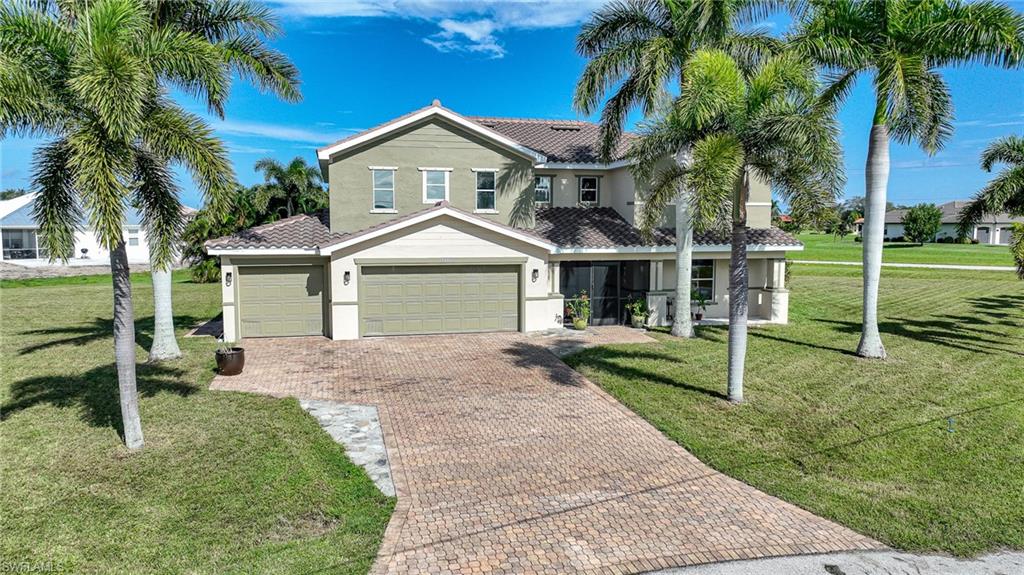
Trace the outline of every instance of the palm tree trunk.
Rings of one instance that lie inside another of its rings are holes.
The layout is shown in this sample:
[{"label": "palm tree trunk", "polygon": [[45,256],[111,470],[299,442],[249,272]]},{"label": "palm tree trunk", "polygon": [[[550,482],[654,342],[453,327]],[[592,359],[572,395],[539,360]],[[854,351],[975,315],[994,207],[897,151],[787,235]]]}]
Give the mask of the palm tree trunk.
[{"label": "palm tree trunk", "polygon": [[[676,310],[671,331],[672,336],[690,338],[695,336],[690,314],[692,271],[693,230],[688,191],[683,189],[676,199],[675,214],[676,254],[676,288],[675,292]],[[677,154],[676,161],[684,167],[689,167],[692,162],[692,152],[688,147]]]},{"label": "palm tree trunk", "polygon": [[748,269],[746,239],[747,235],[747,211],[746,204],[749,186],[749,175],[745,169],[734,194],[731,245],[729,295],[728,364],[728,400],[736,403],[743,402],[743,390],[748,321]]},{"label": "palm tree trunk", "polygon": [[887,197],[887,187],[890,167],[889,156],[889,135],[887,125],[883,122],[876,121],[871,129],[866,164],[866,188],[863,233],[863,302],[862,335],[856,352],[860,357],[885,359],[886,353],[879,333],[877,317],[878,293],[882,259],[884,224]]},{"label": "palm tree trunk", "polygon": [[676,289],[675,293],[676,311],[671,331],[672,336],[687,338],[691,338],[695,335],[690,313],[692,273],[693,228],[688,206],[688,200],[683,194],[676,201],[676,273]]},{"label": "palm tree trunk", "polygon": [[130,277],[125,244],[122,239],[110,253],[110,258],[113,282],[114,307],[113,314],[113,329],[116,365],[125,445],[132,450],[142,449],[144,442],[139,411],[136,378],[136,360],[134,315]]},{"label": "palm tree trunk", "polygon": [[148,358],[148,362],[154,362],[181,358],[181,351],[176,340],[173,319],[172,294],[172,275],[169,266],[164,268],[154,266],[151,271],[153,287],[154,307],[154,327],[153,338]]}]

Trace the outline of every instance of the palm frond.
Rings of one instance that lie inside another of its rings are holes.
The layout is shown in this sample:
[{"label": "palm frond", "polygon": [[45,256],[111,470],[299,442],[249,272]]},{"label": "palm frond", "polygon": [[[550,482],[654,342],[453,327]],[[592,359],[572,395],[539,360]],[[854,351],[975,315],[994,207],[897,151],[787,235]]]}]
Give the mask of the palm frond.
[{"label": "palm frond", "polygon": [[1013,223],[1011,230],[1011,237],[1009,245],[1010,251],[1015,263],[1016,272],[1019,279],[1024,280],[1024,224],[1020,223]]},{"label": "palm frond", "polygon": [[281,53],[266,46],[262,40],[253,34],[243,34],[215,45],[220,49],[225,60],[235,73],[265,93],[272,93],[289,102],[301,101],[301,93],[299,89],[299,71],[289,59]]},{"label": "palm frond", "polygon": [[718,226],[729,220],[732,209],[732,194],[744,164],[744,155],[741,143],[732,133],[715,133],[702,138],[693,143],[692,164],[686,175],[686,187],[690,195],[694,225],[694,230],[701,231]]},{"label": "palm frond", "polygon": [[1003,3],[986,0],[973,2],[937,2],[931,4],[926,19],[909,41],[920,45],[936,66],[961,65],[976,63],[1012,68],[1024,63],[1024,15]]},{"label": "palm frond", "polygon": [[83,129],[77,130],[68,137],[70,151],[68,165],[74,177],[74,188],[78,191],[91,229],[95,230],[98,242],[106,249],[112,251],[123,239],[123,229],[127,204],[130,192],[126,182],[130,178],[133,167],[131,150],[127,144],[111,140],[106,135],[106,130],[98,124],[88,124]]},{"label": "palm frond", "polygon": [[672,36],[671,22],[661,3],[655,0],[627,0],[612,2],[595,11],[589,20],[582,25],[576,39],[576,49],[581,56],[589,58],[596,57],[610,48],[617,45],[638,40],[645,40],[654,36]]},{"label": "palm frond", "polygon": [[159,269],[164,269],[174,261],[177,250],[177,242],[184,228],[184,221],[179,195],[179,190],[173,175],[164,161],[149,150],[137,146],[133,152],[136,164],[134,178],[136,185],[133,197],[133,203],[140,211],[150,251],[150,264]]},{"label": "palm frond", "polygon": [[686,184],[686,171],[684,167],[674,162],[664,162],[660,169],[654,172],[641,196],[643,202],[638,212],[637,226],[645,241],[651,241],[655,230],[663,224],[666,208],[674,201],[687,201],[681,196]]},{"label": "palm frond", "polygon": [[684,84],[682,93],[676,101],[675,111],[684,126],[690,129],[699,129],[718,119],[727,118],[735,114],[742,108],[745,90],[743,75],[733,59],[725,52],[718,50],[700,50],[687,62]]},{"label": "palm frond", "polygon": [[77,201],[73,173],[70,164],[71,148],[66,140],[60,139],[39,147],[34,154],[33,162],[32,189],[40,193],[34,201],[33,218],[39,225],[37,237],[41,247],[47,250],[52,260],[66,261],[74,249],[75,232],[81,228],[83,214]]},{"label": "palm frond", "polygon": [[986,214],[994,214],[1004,212],[1019,216],[1024,216],[1024,165],[1016,165],[1002,171],[974,196],[969,204],[961,210],[958,224],[958,228],[961,235],[965,235],[970,232],[972,226],[980,222]]},{"label": "palm frond", "polygon": [[1024,165],[1024,137],[1015,135],[1012,135],[997,139],[993,142],[982,152],[981,159],[981,167],[986,171],[991,171],[994,165],[1001,163],[1012,165]]}]

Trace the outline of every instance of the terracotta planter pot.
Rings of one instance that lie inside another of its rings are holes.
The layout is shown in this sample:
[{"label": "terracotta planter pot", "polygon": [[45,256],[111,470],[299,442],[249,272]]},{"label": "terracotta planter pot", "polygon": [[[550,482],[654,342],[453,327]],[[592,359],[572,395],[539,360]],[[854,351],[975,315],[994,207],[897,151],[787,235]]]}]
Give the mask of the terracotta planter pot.
[{"label": "terracotta planter pot", "polygon": [[644,328],[647,318],[646,316],[637,316],[633,315],[635,316],[631,316],[631,324],[633,328],[640,329]]},{"label": "terracotta planter pot", "polygon": [[217,350],[216,355],[216,360],[219,374],[227,376],[232,376],[240,374],[243,370],[245,360],[244,349],[239,347],[235,347],[228,350]]},{"label": "terracotta planter pot", "polygon": [[578,318],[573,320],[572,324],[573,324],[574,329],[579,330],[585,330],[587,326],[587,319]]}]

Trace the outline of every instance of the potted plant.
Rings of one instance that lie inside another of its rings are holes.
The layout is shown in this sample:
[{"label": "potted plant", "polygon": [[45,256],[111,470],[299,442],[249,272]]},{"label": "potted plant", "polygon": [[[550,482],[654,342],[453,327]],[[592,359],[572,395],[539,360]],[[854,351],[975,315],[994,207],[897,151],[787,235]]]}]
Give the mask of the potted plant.
[{"label": "potted plant", "polygon": [[626,305],[627,310],[630,312],[631,322],[632,327],[638,329],[644,328],[649,314],[646,298],[638,298],[636,299],[630,298]]},{"label": "potted plant", "polygon": [[220,344],[216,352],[216,360],[219,374],[227,376],[232,376],[240,374],[243,369],[245,360],[244,349],[240,347],[232,347],[226,342],[220,339]]},{"label": "potted plant", "polygon": [[695,312],[694,317],[696,321],[701,321],[706,311],[708,301],[703,292],[696,290],[691,290],[691,298],[696,304],[697,311]]},{"label": "potted plant", "polygon": [[591,311],[591,303],[585,289],[577,294],[574,297],[567,305],[574,329],[579,330],[585,330],[587,326]]}]

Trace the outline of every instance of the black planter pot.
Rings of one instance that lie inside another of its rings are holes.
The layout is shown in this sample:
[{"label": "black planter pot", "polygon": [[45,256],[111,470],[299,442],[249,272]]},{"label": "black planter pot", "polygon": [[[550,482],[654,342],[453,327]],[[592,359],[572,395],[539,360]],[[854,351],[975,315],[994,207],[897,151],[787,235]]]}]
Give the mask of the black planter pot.
[{"label": "black planter pot", "polygon": [[237,375],[242,372],[245,362],[244,349],[239,347],[235,347],[227,350],[217,350],[216,355],[216,359],[218,371],[221,375],[230,376]]}]

